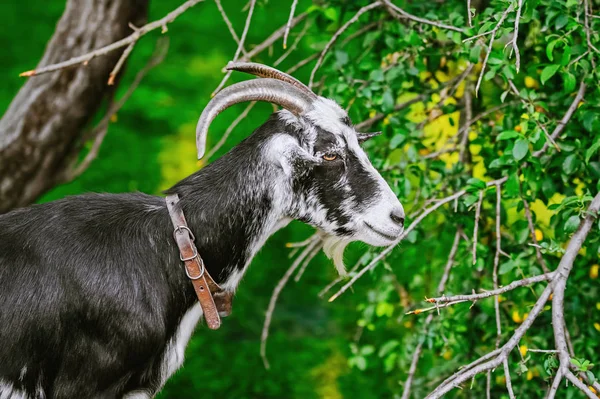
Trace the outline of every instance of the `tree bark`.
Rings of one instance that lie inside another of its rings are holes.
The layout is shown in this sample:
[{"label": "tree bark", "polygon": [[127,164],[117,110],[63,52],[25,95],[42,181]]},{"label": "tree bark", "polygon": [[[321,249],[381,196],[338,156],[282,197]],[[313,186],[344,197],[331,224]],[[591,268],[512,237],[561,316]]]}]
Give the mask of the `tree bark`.
[{"label": "tree bark", "polygon": [[[115,86],[107,86],[107,79],[123,50],[118,50],[107,55],[93,59],[86,65],[81,65],[29,78],[13,100],[0,122],[0,214],[14,208],[30,204],[60,181],[65,171],[80,152],[86,127],[105,99],[111,99]],[[147,19],[148,0],[68,0],[63,14],[37,68],[72,58],[117,41],[131,33],[130,23],[140,27]]]}]

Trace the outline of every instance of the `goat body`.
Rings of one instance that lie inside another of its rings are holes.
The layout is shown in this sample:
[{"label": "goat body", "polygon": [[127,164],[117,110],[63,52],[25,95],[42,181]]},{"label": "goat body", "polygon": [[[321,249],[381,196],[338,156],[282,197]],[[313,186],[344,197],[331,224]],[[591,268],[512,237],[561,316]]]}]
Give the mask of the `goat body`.
[{"label": "goat body", "polygon": [[[173,228],[163,198],[137,193],[82,195],[14,211],[0,217],[0,398],[148,398],[153,396],[183,361],[184,349],[202,313],[192,286],[184,271],[173,235]],[[295,218],[315,226],[345,242],[357,239],[376,245],[389,245],[401,232],[401,206],[385,182],[375,171],[358,145],[354,130],[336,116],[317,124],[282,111],[273,116],[252,135],[224,156],[171,188],[168,193],[178,194],[183,211],[196,238],[196,245],[210,274],[226,290],[233,292],[254,255],[272,233]],[[342,109],[326,109],[327,116]],[[330,154],[323,161],[318,154]]]}]

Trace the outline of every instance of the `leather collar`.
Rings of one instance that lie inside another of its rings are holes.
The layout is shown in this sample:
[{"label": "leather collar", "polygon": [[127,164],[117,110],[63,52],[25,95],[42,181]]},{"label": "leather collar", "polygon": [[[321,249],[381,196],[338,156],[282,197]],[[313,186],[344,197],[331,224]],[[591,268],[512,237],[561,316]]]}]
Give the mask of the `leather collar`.
[{"label": "leather collar", "polygon": [[174,227],[173,235],[179,249],[181,262],[184,262],[186,274],[191,281],[203,311],[204,317],[209,328],[214,330],[219,328],[221,324],[220,316],[225,317],[231,313],[232,299],[232,293],[223,290],[212,278],[206,269],[203,261],[194,243],[195,239],[194,235],[188,226],[179,202],[179,198],[177,194],[169,195],[165,198],[170,217]]}]

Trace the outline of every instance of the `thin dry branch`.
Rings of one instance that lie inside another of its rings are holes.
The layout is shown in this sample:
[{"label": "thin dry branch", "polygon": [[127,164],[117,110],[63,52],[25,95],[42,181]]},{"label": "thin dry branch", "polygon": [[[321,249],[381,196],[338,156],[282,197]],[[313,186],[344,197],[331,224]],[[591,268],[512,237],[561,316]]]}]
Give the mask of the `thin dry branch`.
[{"label": "thin dry branch", "polygon": [[276,67],[282,62],[294,51],[301,40],[306,34],[310,26],[310,21],[307,21],[304,25],[303,29],[301,31],[296,38],[293,43],[292,46],[273,63],[273,66]]},{"label": "thin dry branch", "polygon": [[261,343],[260,352],[263,363],[266,369],[269,369],[270,367],[266,354],[266,346],[268,338],[270,325],[273,312],[279,296],[281,292],[294,272],[302,262],[320,242],[314,234],[311,241],[293,263],[278,283],[275,288],[272,294],[266,314],[265,320],[261,336]]},{"label": "thin dry branch", "polygon": [[458,303],[470,301],[472,302],[494,296],[497,296],[515,289],[521,287],[545,281],[552,281],[555,275],[554,271],[549,273],[543,274],[519,280],[514,281],[507,285],[493,290],[487,291],[477,294],[463,295],[445,296],[434,298],[430,298],[426,299],[427,302],[440,304],[447,303]]},{"label": "thin dry branch", "polygon": [[143,36],[156,29],[161,28],[164,34],[167,29],[167,25],[172,22],[180,15],[195,5],[204,0],[189,0],[184,3],[161,19],[147,24],[140,28],[134,30],[132,34],[116,42],[101,48],[80,56],[72,58],[63,62],[53,64],[34,70],[27,71],[20,74],[20,76],[27,77],[38,75],[55,71],[71,66],[89,62],[92,58],[103,55],[123,47],[134,44]]},{"label": "thin dry branch", "polygon": [[496,351],[497,355],[490,356],[486,354],[488,360],[484,363],[479,358],[474,364],[478,366],[464,368],[447,379],[428,395],[426,399],[438,399],[456,387],[478,374],[495,368],[507,360],[508,356],[531,326],[535,320],[543,310],[550,295],[554,291],[552,302],[552,309],[553,325],[557,350],[559,351],[560,367],[548,397],[554,397],[563,375],[589,397],[593,398],[591,390],[577,379],[569,369],[570,358],[566,341],[564,326],[564,293],[567,280],[575,259],[592,226],[593,222],[597,219],[600,206],[600,192],[593,200],[588,209],[587,215],[571,239],[560,262],[552,282],[546,287],[531,310],[529,315],[505,344]]},{"label": "thin dry branch", "polygon": [[297,274],[294,279],[295,282],[299,282],[303,275],[307,267],[314,258],[320,251],[322,249],[323,245],[322,241],[318,244],[320,245],[315,246],[312,252],[311,251],[302,264]]},{"label": "thin dry branch", "polygon": [[[429,327],[433,319],[433,314],[430,314],[426,319],[423,327],[423,331],[420,335],[420,339],[414,352],[408,374],[403,386],[403,393],[401,399],[409,399],[412,385],[424,343],[428,333]],[[459,226],[456,232],[444,271],[437,288],[438,293],[442,293],[445,289],[446,282],[447,282],[453,265],[454,265],[462,231]]]},{"label": "thin dry branch", "polygon": [[468,22],[468,26],[471,27],[473,26],[472,22],[471,5],[471,0],[467,0],[467,10]]},{"label": "thin dry branch", "polygon": [[465,29],[443,23],[442,22],[429,20],[424,18],[418,17],[407,12],[401,8],[395,5],[389,0],[383,0],[383,2],[390,14],[396,18],[408,19],[419,23],[434,26],[440,28],[454,31],[465,34]]},{"label": "thin dry branch", "polygon": [[[569,369],[571,358],[567,344],[564,314],[564,298],[567,280],[573,267],[574,261],[586,238],[593,224],[598,217],[598,213],[600,209],[600,193],[598,193],[592,201],[587,211],[587,215],[584,220],[580,223],[579,227],[572,237],[568,247],[563,256],[557,269],[556,276],[553,282],[554,290],[552,301],[552,323],[554,331],[555,344],[560,362],[560,368],[565,377],[575,384],[580,390],[590,397],[595,397],[589,388],[580,382],[572,373]],[[573,380],[577,380],[576,384]]]},{"label": "thin dry branch", "polygon": [[[571,119],[579,104],[583,100],[586,90],[586,86],[583,80],[580,84],[578,91],[572,102],[561,120],[558,122],[556,127],[552,133],[550,134],[551,142],[558,138],[558,137],[562,132],[567,124]],[[538,157],[547,151],[548,147],[548,142],[546,142],[543,147],[539,150],[533,153],[534,157]]]},{"label": "thin dry branch", "polygon": [[[483,62],[480,74],[476,85],[475,92],[476,96],[477,96],[485,71],[486,66],[488,61],[497,32],[503,23],[507,16],[512,10],[514,6],[512,3],[504,12],[496,25],[492,31],[488,32],[491,36],[488,47]],[[483,35],[483,34],[468,38],[471,40]]]},{"label": "thin dry branch", "polygon": [[481,213],[481,209],[483,200],[483,189],[479,193],[479,197],[478,201],[476,205],[476,210],[474,224],[473,240],[472,255],[472,264],[475,265],[477,261],[477,254],[478,232],[479,222]]},{"label": "thin dry branch", "polygon": [[[244,46],[245,40],[248,32],[252,17],[256,2],[256,0],[250,0],[248,13],[242,35],[239,41],[238,46],[234,54],[233,61],[237,61]],[[229,78],[232,73],[232,70],[228,70],[220,83],[210,96],[216,95],[223,87]]]},{"label": "thin dry branch", "polygon": [[[540,122],[537,118],[533,118],[538,127],[542,130],[548,142],[552,144],[556,150],[560,152],[560,148],[557,144],[554,139],[549,133],[545,126],[542,124]],[[527,101],[522,97],[520,95],[519,91],[512,80],[508,79],[509,86],[511,90],[519,99],[525,107],[526,109],[528,105],[533,105],[533,101]],[[545,151],[545,148],[539,151]],[[535,152],[534,155],[535,157]]]},{"label": "thin dry branch", "polygon": [[108,85],[114,85],[115,80],[118,73],[124,64],[126,59],[128,58],[133,49],[135,45],[135,42],[129,45],[124,51],[121,55],[117,63],[109,75],[109,78],[107,82]]},{"label": "thin dry branch", "polygon": [[[288,26],[287,22],[286,24],[282,26],[271,34],[270,36],[239,59],[240,62],[244,62],[249,61],[254,57],[272,45],[276,41],[284,35],[286,27]],[[309,15],[305,12],[304,12],[293,19],[289,27],[292,28],[305,19]]]},{"label": "thin dry branch", "polygon": [[584,0],[584,28],[586,35],[586,41],[589,54],[590,52],[591,57],[590,57],[592,65],[592,70],[596,72],[596,66],[594,52],[600,54],[600,50],[593,45],[591,41],[591,30],[590,23],[588,18],[591,13],[590,5],[588,0]]},{"label": "thin dry branch", "polygon": [[515,54],[515,63],[517,74],[520,69],[520,54],[517,42],[518,38],[519,28],[519,24],[522,12],[523,0],[518,0],[517,8],[516,13],[515,19],[514,30],[512,39],[510,43]]},{"label": "thin dry branch", "polygon": [[381,1],[376,1],[372,3],[359,9],[355,15],[349,20],[339,29],[336,31],[320,54],[316,64],[311,72],[308,86],[312,88],[316,72],[321,65],[326,55],[333,45],[342,34],[353,24],[358,21],[361,15],[382,5]]},{"label": "thin dry branch", "polygon": [[472,97],[469,83],[467,83],[465,88],[463,102],[464,100],[464,112],[463,112],[465,120],[461,129],[462,133],[460,147],[459,156],[459,160],[462,164],[466,162],[466,157],[468,146],[469,134],[469,130],[472,124]]},{"label": "thin dry branch", "polygon": [[88,137],[95,138],[92,146],[84,158],[76,165],[66,170],[59,180],[63,183],[69,182],[80,176],[91,164],[98,154],[102,143],[107,133],[109,124],[111,119],[123,106],[137,88],[147,73],[163,61],[168,51],[168,38],[164,37],[158,41],[153,55],[144,68],[137,73],[133,81],[126,91],[118,101],[110,105],[108,110],[105,115],[95,128],[90,133]]},{"label": "thin dry branch", "polygon": [[[231,22],[222,6],[221,1],[222,0],[215,0],[218,9],[221,14],[224,21],[229,31],[237,45],[240,46],[240,39],[236,33],[233,27]],[[242,47],[242,53],[245,54],[247,53],[245,49],[242,44],[241,49]]]},{"label": "thin dry branch", "polygon": [[283,43],[283,48],[286,49],[287,47],[287,40],[291,26],[298,0],[293,0],[290,11],[289,19],[288,20],[284,34]]}]

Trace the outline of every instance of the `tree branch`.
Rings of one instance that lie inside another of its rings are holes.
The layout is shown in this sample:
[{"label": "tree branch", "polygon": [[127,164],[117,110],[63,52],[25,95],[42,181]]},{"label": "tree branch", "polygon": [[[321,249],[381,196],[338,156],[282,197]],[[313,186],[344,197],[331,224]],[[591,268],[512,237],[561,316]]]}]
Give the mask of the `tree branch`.
[{"label": "tree branch", "polygon": [[321,65],[327,53],[342,33],[343,33],[353,24],[358,21],[361,15],[382,5],[381,1],[376,1],[372,3],[359,9],[356,14],[339,29],[336,31],[320,54],[316,64],[311,72],[308,88],[312,88],[316,72]]},{"label": "tree branch", "polygon": [[[143,36],[152,31],[159,28],[165,33],[167,29],[167,24],[171,23],[180,15],[195,5],[204,0],[189,0],[169,13],[161,19],[147,24],[136,30],[131,34],[123,39],[83,55],[77,56],[63,62],[49,65],[36,69],[21,73],[20,76],[27,77],[34,76],[59,70],[71,66],[89,62],[93,57],[101,56],[123,47],[133,45]],[[121,63],[125,61],[118,60]]]},{"label": "tree branch", "polygon": [[[586,91],[586,86],[583,80],[580,84],[578,91],[576,95],[563,117],[558,123],[554,130],[550,135],[551,141],[553,141],[561,134],[565,127],[572,117],[577,108],[579,104],[583,99]],[[547,151],[548,147],[548,142],[546,142],[543,147],[539,150],[533,153],[534,157],[538,157]]]}]

